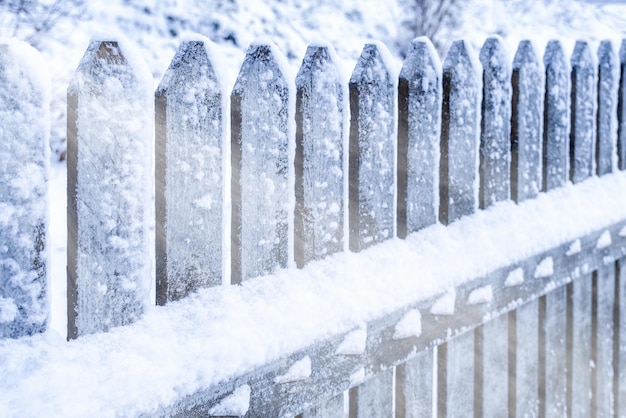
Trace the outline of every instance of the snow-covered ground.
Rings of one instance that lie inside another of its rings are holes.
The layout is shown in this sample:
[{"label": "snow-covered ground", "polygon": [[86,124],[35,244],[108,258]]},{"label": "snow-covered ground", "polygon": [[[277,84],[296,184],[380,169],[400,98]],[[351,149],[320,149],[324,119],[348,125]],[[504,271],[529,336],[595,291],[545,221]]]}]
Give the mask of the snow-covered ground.
[{"label": "snow-covered ground", "polygon": [[[46,61],[53,88],[50,197],[51,206],[52,332],[36,339],[48,344],[52,351],[61,346],[66,330],[65,282],[66,278],[66,163],[57,161],[65,146],[65,97],[67,85],[92,36],[101,37],[124,37],[135,43],[154,76],[156,86],[174,54],[180,38],[198,32],[208,37],[220,46],[227,92],[231,90],[248,45],[259,36],[268,36],[285,55],[295,74],[308,44],[322,40],[334,45],[347,80],[365,43],[371,40],[380,40],[388,46],[396,60],[397,71],[412,35],[399,25],[407,14],[406,0],[383,2],[375,0],[331,0],[309,1],[300,0],[264,1],[250,0],[222,1],[180,0],[131,2],[124,0],[90,1],[87,19],[77,24],[62,24],[38,45]],[[610,38],[618,42],[626,33],[626,5],[609,2],[569,2],[529,0],[475,0],[465,3],[462,24],[443,33],[444,44],[457,37],[465,37],[478,50],[488,34],[498,34],[503,38],[512,58],[518,41],[525,38],[534,39],[542,49],[551,38],[562,39],[567,51],[572,51],[575,39],[587,39],[595,46],[600,39]],[[28,384],[33,387],[19,387],[11,396],[18,396],[21,390],[33,390],[38,385],[44,386],[67,362],[78,361],[80,344],[62,349],[61,357],[47,360],[60,361]],[[322,276],[324,269],[339,269],[343,263],[358,271],[366,271],[369,264],[361,265],[352,260],[353,255],[344,254],[318,266]],[[188,301],[189,306],[202,305],[211,302],[213,293],[209,292]],[[148,321],[136,327],[150,327],[160,322],[160,312],[156,310],[148,312]],[[389,251],[397,251],[402,244],[395,240],[380,247],[381,258]],[[234,299],[247,290],[220,290]],[[137,381],[136,391],[142,392],[151,379]],[[354,319],[364,321],[369,313],[346,320],[343,326],[348,327]],[[178,315],[208,315],[199,310],[184,314],[181,307]],[[172,396],[171,392],[154,394],[155,398],[166,399]],[[93,379],[107,379],[108,373],[103,371]],[[99,404],[88,410],[99,412],[106,406]],[[214,377],[200,376],[198,381],[205,383]],[[16,359],[16,368],[28,366],[22,364],[23,359]],[[88,354],[94,358],[107,355],[100,352]],[[239,361],[262,361],[268,358],[248,359],[243,358]],[[356,305],[347,310],[353,313],[362,309]],[[279,341],[276,353],[287,348]],[[116,394],[111,394],[112,398],[103,398],[101,402],[114,401]],[[281,273],[274,280],[297,272]],[[619,187],[623,187],[623,179],[616,179]],[[190,344],[203,344],[197,338]],[[593,192],[593,186],[581,189]],[[3,355],[12,347],[8,343]],[[176,305],[167,311],[176,312]]]}]

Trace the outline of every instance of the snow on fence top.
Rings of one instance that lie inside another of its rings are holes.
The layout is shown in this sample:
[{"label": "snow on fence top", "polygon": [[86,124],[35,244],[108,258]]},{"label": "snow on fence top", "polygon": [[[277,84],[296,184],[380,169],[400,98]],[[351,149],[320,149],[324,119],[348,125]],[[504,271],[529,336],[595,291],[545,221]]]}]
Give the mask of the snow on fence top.
[{"label": "snow on fence top", "polygon": [[[169,401],[300,348],[313,340],[350,328],[409,302],[458,286],[468,274],[477,275],[626,218],[623,202],[610,200],[625,183],[621,173],[574,187],[566,185],[624,168],[625,142],[622,124],[624,76],[618,81],[618,63],[610,43],[600,44],[597,68],[587,42],[578,42],[568,66],[560,42],[550,41],[541,62],[537,47],[522,41],[511,64],[499,38],[488,38],[480,52],[480,62],[468,42],[455,41],[442,65],[428,39],[415,39],[398,78],[382,43],[366,44],[347,86],[340,80],[331,46],[310,46],[294,84],[276,47],[264,41],[250,46],[230,98],[230,114],[222,80],[216,75],[213,48],[203,39],[184,41],[153,97],[148,75],[136,57],[114,41],[92,41],[68,89],[68,334],[71,338],[138,321],[147,309],[151,318],[132,327],[151,336],[158,322],[171,324],[170,338],[176,339],[175,322],[163,322],[158,309],[145,307],[151,278],[150,217],[156,217],[156,255],[157,299],[160,306],[225,282],[244,283],[236,290],[212,289],[186,301],[202,305],[222,296],[233,298],[201,314],[204,307],[189,311],[196,319],[176,316],[190,335],[196,326],[205,339],[184,334],[196,361],[205,352],[203,344],[216,343],[193,383],[176,372],[159,376]],[[19,337],[45,331],[47,316],[45,181],[48,95],[37,88],[13,51],[27,47],[8,44],[0,49],[2,89],[0,111],[5,112],[0,148],[0,328],[3,337]],[[229,360],[228,368],[216,371],[224,351],[255,345],[270,340],[248,359]],[[601,212],[588,208],[561,220],[553,205],[566,209],[569,201],[584,205],[582,193],[592,194]],[[302,308],[287,313],[290,296],[275,287],[289,288],[289,277],[300,278],[294,290],[320,292],[313,297],[292,296]],[[255,303],[245,315],[215,327],[201,323],[230,317],[219,310],[234,310],[249,299]],[[221,340],[210,332],[248,322],[259,326],[243,338],[234,327]],[[477,208],[490,208],[452,227],[433,226],[428,233],[409,235],[438,222],[446,226],[476,212]],[[411,250],[433,256],[440,253],[459,258],[449,265],[438,257],[440,267]],[[302,334],[284,336],[272,323],[300,329]],[[96,356],[115,356],[115,347],[93,348]],[[0,342],[0,358],[12,356],[3,347],[19,347],[19,343]],[[99,344],[107,337],[100,334],[75,345]],[[508,224],[511,217],[526,219],[523,230]],[[536,202],[537,206],[513,206],[508,200]],[[52,344],[66,361],[75,354]],[[340,321],[319,322],[323,310]],[[335,280],[340,283],[334,293],[323,287]],[[276,294],[281,295],[281,313],[272,304]],[[170,354],[180,355],[185,348],[169,346]],[[347,247],[364,255],[337,254]],[[147,382],[139,378],[132,381],[135,391]],[[119,329],[115,338],[134,338]],[[97,414],[107,408],[99,403],[91,411]],[[156,183],[156,211],[150,192]],[[563,193],[539,194],[563,186]],[[306,272],[286,269],[294,262]],[[515,240],[492,227],[523,238]],[[480,259],[484,253],[495,254],[493,259]],[[547,215],[544,224],[532,222]],[[372,300],[353,300],[356,294]],[[425,282],[414,280],[418,271]],[[143,351],[145,341],[135,341]]]}]

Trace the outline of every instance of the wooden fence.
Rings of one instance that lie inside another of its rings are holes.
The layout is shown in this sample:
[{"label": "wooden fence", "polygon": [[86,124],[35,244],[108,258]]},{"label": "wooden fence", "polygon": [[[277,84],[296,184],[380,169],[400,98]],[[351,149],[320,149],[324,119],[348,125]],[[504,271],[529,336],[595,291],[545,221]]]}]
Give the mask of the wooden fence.
[{"label": "wooden fence", "polygon": [[[68,339],[140,320],[150,289],[151,219],[156,219],[156,304],[163,305],[224,281],[237,284],[293,266],[300,267],[348,249],[356,253],[396,237],[403,239],[433,224],[451,225],[476,212],[509,200],[520,204],[573,182],[575,190],[592,177],[613,177],[626,168],[625,44],[618,55],[610,41],[600,43],[596,60],[588,42],[577,41],[569,63],[559,41],[549,41],[542,59],[532,42],[521,41],[511,64],[499,38],[487,38],[477,58],[467,42],[454,42],[442,64],[427,38],[413,40],[397,81],[387,49],[380,43],[366,44],[346,87],[342,81],[330,46],[309,46],[293,86],[279,52],[269,43],[251,45],[229,99],[215,69],[215,51],[203,40],[183,42],[153,97],[146,65],[127,55],[116,41],[91,42],[68,89]],[[339,346],[361,330],[334,335],[270,364],[159,408],[157,415],[204,416],[243,386],[250,390],[248,416],[344,417],[344,390],[350,417],[483,416],[626,416],[626,335],[623,330],[626,283],[626,217],[466,281],[448,293],[424,298],[367,323],[362,350],[342,354]],[[26,48],[12,43],[0,47],[0,112],[5,113],[0,144],[0,331],[3,337],[17,338],[44,331],[47,326],[47,222],[45,214],[47,143],[46,100],[18,50]],[[315,371],[287,388],[281,379],[295,359],[308,359]],[[421,332],[398,336],[397,327],[403,321],[419,325]]]}]

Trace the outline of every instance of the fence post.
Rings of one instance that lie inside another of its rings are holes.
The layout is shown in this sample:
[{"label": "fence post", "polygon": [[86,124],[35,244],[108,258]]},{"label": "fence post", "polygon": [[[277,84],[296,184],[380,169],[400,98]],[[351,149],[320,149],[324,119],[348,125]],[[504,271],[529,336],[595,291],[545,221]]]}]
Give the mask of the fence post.
[{"label": "fence post", "polygon": [[548,191],[561,186],[568,180],[570,125],[570,72],[561,43],[556,40],[552,40],[547,43],[543,59],[545,70],[544,132],[543,139],[543,191]]},{"label": "fence post", "polygon": [[613,172],[613,167],[616,156],[615,152],[617,123],[617,96],[619,79],[617,58],[610,40],[605,40],[600,43],[598,50],[598,83],[597,98],[598,102],[597,115],[596,165],[596,172],[598,176]]},{"label": "fence post", "polygon": [[617,102],[618,109],[617,113],[618,117],[617,155],[618,168],[621,170],[626,170],[626,105],[625,101],[626,93],[626,39],[623,39],[619,51],[619,78],[618,98]]},{"label": "fence post", "polygon": [[221,283],[222,273],[223,177],[222,171],[224,106],[221,86],[212,64],[209,40],[183,41],[155,93],[156,137],[156,254],[157,304],[162,305],[169,301],[177,300],[200,288],[214,286]]},{"label": "fence post", "polygon": [[499,201],[509,200],[510,196],[510,148],[511,92],[511,71],[506,51],[500,39],[496,37],[490,37],[484,43],[479,56],[482,67],[483,86],[480,151],[480,159],[479,168],[480,174],[479,205],[482,210]]},{"label": "fence post", "polygon": [[460,39],[452,44],[443,64],[443,94],[442,127],[440,149],[441,154],[440,171],[440,196],[439,221],[446,225],[466,215],[474,213],[478,205],[478,169],[480,81],[477,76],[477,63],[470,50],[471,46]]},{"label": "fence post", "polygon": [[541,176],[543,111],[544,89],[544,76],[540,61],[530,41],[521,41],[513,62],[512,85],[513,89],[512,102],[511,141],[511,191],[512,199],[517,202],[536,197],[540,190],[542,182]]},{"label": "fence post", "polygon": [[0,131],[0,338],[15,338],[45,331],[49,321],[48,274],[48,202],[49,114],[50,88],[48,82],[38,73],[45,68],[42,58],[35,49],[24,43],[12,40],[3,40],[0,45],[0,115],[2,122]]},{"label": "fence post", "polygon": [[350,231],[349,246],[351,250],[357,252],[390,238],[394,235],[394,183],[395,103],[395,85],[391,75],[387,57],[389,53],[384,44],[366,44],[352,74],[349,85],[351,120],[349,142],[349,227]]},{"label": "fence post", "polygon": [[403,239],[409,234],[437,222],[439,180],[438,175],[439,155],[439,142],[441,127],[441,107],[442,81],[441,65],[436,51],[428,38],[422,37],[414,40],[400,73],[398,91],[398,126],[397,177],[398,181],[397,210],[397,236]]},{"label": "fence post", "polygon": [[294,249],[295,260],[298,267],[302,267],[308,262],[343,250],[344,202],[344,93],[338,70],[333,60],[334,50],[328,46],[309,46],[296,79],[296,143],[295,166],[295,197],[296,201],[294,227],[295,232]]},{"label": "fence post", "polygon": [[151,279],[150,247],[148,226],[153,215],[151,198],[152,192],[153,112],[152,77],[145,65],[132,56],[127,59],[116,41],[92,41],[78,67],[68,89],[68,339],[84,334],[107,330],[112,327],[132,323],[140,317],[148,298]]},{"label": "fence post", "polygon": [[572,109],[571,114],[570,170],[570,180],[574,183],[580,182],[594,174],[595,152],[594,142],[595,138],[595,104],[597,100],[595,89],[595,67],[588,43],[584,41],[577,41],[571,59],[571,93],[572,97],[571,102]]},{"label": "fence post", "polygon": [[231,282],[235,284],[250,278],[271,273],[277,269],[287,267],[290,252],[288,247],[289,217],[293,210],[289,180],[290,176],[290,142],[292,133],[290,123],[293,118],[292,101],[289,85],[285,73],[286,66],[276,47],[268,43],[253,43],[249,48],[231,95],[231,182],[232,204],[231,249]]}]

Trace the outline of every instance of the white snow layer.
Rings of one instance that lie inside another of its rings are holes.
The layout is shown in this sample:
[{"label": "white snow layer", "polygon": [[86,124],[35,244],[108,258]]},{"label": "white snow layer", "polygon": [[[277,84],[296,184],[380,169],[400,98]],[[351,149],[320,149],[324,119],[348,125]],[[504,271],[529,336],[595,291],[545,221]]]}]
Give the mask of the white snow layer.
[{"label": "white snow layer", "polygon": [[[599,178],[594,177],[575,186],[568,185],[517,205],[511,202],[499,203],[489,209],[463,218],[447,227],[437,225],[410,235],[406,240],[392,239],[360,253],[341,253],[311,264],[301,270],[287,269],[234,286],[205,289],[182,301],[163,307],[148,307],[143,318],[132,325],[115,328],[108,333],[97,333],[69,342],[53,331],[16,340],[0,340],[0,416],[62,416],[66,417],[135,415],[141,412],[149,414],[181,397],[246,372],[265,363],[288,355],[326,337],[360,327],[364,323],[419,300],[453,292],[457,285],[556,246],[570,242],[587,233],[600,230],[626,218],[626,173],[620,172]],[[356,383],[362,374],[357,371],[351,378]]]}]

